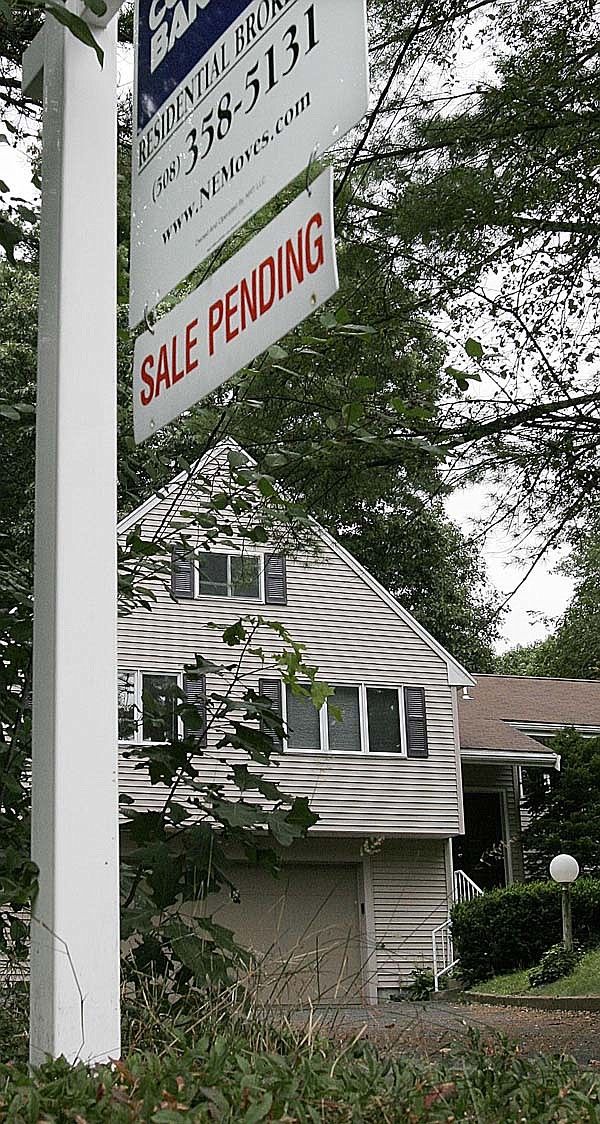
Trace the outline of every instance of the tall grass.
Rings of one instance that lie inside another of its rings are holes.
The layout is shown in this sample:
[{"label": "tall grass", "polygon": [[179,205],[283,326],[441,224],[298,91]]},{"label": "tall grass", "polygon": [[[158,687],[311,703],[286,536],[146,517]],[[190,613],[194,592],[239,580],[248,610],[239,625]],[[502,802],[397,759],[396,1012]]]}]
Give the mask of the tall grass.
[{"label": "tall grass", "polygon": [[159,980],[140,979],[127,983],[124,996],[125,1058],[92,1070],[58,1060],[30,1074],[22,1053],[24,1005],[12,1007],[12,1026],[0,1019],[2,1058],[0,1065],[0,1124],[172,1124],[259,1123],[312,1124],[329,1121],[333,1124],[449,1124],[463,1120],[483,1124],[600,1124],[597,1074],[581,1071],[572,1059],[523,1058],[517,1049],[501,1038],[485,1040],[475,1032],[439,1063],[379,1050],[357,1032],[344,1038],[325,1035],[309,1012],[302,1023],[281,1012],[273,1017],[258,998],[239,985],[213,994],[191,991],[179,998],[168,992]]}]

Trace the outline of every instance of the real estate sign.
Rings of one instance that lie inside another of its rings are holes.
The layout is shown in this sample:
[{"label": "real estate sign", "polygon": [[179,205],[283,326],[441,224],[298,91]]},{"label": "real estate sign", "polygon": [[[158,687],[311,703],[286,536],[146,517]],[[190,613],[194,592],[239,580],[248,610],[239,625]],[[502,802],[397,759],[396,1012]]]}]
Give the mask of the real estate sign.
[{"label": "real estate sign", "polygon": [[333,226],[333,176],[330,168],[284,210],[249,243],[199,287],[159,321],[154,331],[147,331],[136,340],[134,355],[134,439],[139,443],[201,399],[291,329],[337,291],[338,285]]},{"label": "real estate sign", "polygon": [[336,141],[361,118],[368,106],[368,74],[365,0],[138,0],[138,11],[133,146],[130,317],[131,327],[183,278],[310,163],[311,156]]}]

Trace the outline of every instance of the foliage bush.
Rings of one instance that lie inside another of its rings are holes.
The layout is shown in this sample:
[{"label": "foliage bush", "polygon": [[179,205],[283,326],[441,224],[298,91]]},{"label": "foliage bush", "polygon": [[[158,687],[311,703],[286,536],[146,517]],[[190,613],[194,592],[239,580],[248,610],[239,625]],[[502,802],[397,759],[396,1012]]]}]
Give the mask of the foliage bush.
[{"label": "foliage bush", "polygon": [[582,958],[582,951],[578,948],[568,950],[561,942],[550,948],[542,957],[538,966],[532,969],[528,976],[530,988],[540,987],[553,982],[570,974]]},{"label": "foliage bush", "polygon": [[411,974],[412,981],[408,990],[408,997],[413,1001],[429,1000],[434,990],[435,984],[433,970],[425,968],[414,968]]},{"label": "foliage bush", "polygon": [[516,1047],[499,1038],[485,1040],[472,1030],[466,1042],[438,1063],[410,1058],[402,1050],[397,1058],[385,1055],[353,1033],[327,1038],[310,1028],[243,1021],[216,1012],[196,1025],[195,1033],[173,1034],[170,1046],[157,1050],[152,1040],[114,1064],[90,1069],[81,1064],[71,1067],[62,1059],[50,1062],[33,1072],[11,1060],[0,1061],[0,1120],[13,1124],[84,1122],[88,1124],[206,1124],[238,1122],[289,1121],[298,1124],[367,1124],[419,1122],[423,1124],[446,1124],[449,1120],[496,1124],[500,1121],[526,1121],[530,1124],[575,1124],[599,1118],[599,1093],[596,1073],[579,1069],[573,1059],[523,1058]]},{"label": "foliage bush", "polygon": [[[535,966],[551,944],[558,943],[561,938],[561,891],[556,883],[550,881],[525,884],[517,883],[509,887],[490,891],[471,901],[455,905],[452,911],[452,928],[455,952],[459,959],[465,981],[470,984],[518,969],[524,969]],[[577,941],[586,947],[600,942],[600,879],[580,878],[572,888],[573,927]]]}]

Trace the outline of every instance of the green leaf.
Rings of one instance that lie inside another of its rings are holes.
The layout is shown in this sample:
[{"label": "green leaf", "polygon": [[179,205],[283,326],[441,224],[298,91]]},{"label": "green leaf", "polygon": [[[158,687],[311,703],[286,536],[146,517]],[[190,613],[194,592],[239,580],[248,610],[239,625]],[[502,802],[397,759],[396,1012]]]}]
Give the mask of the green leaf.
[{"label": "green leaf", "polygon": [[[5,181],[0,179],[0,193],[4,194],[10,190],[8,186]],[[0,0],[0,13],[2,9],[2,7],[1,9],[2,1],[3,0]]]},{"label": "green leaf", "polygon": [[239,468],[248,466],[248,457],[240,451],[234,449],[230,449],[227,454],[227,459],[231,468]]},{"label": "green leaf", "polygon": [[297,797],[294,800],[291,810],[287,814],[286,821],[291,824],[295,824],[305,830],[317,823],[319,818],[310,808],[307,797]]},{"label": "green leaf", "polygon": [[76,38],[86,45],[91,47],[95,52],[101,67],[103,66],[104,56],[104,52],[94,38],[88,25],[81,17],[76,15],[60,5],[55,3],[46,3],[46,9],[58,22],[67,27]]},{"label": "green leaf", "polygon": [[86,0],[85,6],[96,15],[100,17],[104,16],[107,10],[107,6],[104,0]]},{"label": "green leaf", "polygon": [[273,1095],[268,1091],[260,1101],[250,1106],[244,1116],[241,1118],[244,1124],[257,1124],[269,1115],[273,1102]]},{"label": "green leaf", "polygon": [[355,424],[364,414],[364,407],[361,402],[352,402],[344,405],[342,412],[345,421],[348,426]]},{"label": "green leaf", "polygon": [[278,344],[273,344],[268,350],[269,357],[274,360],[283,359],[288,358],[288,352]]},{"label": "green leaf", "polygon": [[276,784],[265,779],[262,777],[258,776],[254,778],[254,787],[268,800],[277,802],[282,799],[287,799],[286,794],[283,793]]},{"label": "green leaf", "polygon": [[239,620],[224,630],[222,634],[222,638],[225,644],[229,646],[233,646],[243,642],[246,638],[247,634],[245,629],[241,620]]},{"label": "green leaf", "polygon": [[267,477],[262,477],[258,478],[257,485],[260,492],[265,498],[271,498],[278,495],[277,494],[276,490],[271,480]]},{"label": "green leaf", "polygon": [[223,823],[227,824],[231,827],[250,827],[264,820],[264,814],[259,806],[250,805],[240,801],[230,802],[220,801],[216,801],[213,805],[215,816]]},{"label": "green leaf", "polygon": [[13,406],[4,402],[0,402],[0,415],[9,419],[19,421],[21,417],[20,412]]},{"label": "green leaf", "polygon": [[484,350],[480,342],[472,338],[468,338],[465,344],[465,350],[468,356],[475,359],[482,359],[484,352]]},{"label": "green leaf", "polygon": [[224,1114],[229,1114],[230,1106],[224,1095],[220,1089],[215,1087],[201,1087],[200,1091],[211,1104],[219,1115],[215,1116],[217,1120]]},{"label": "green leaf", "polygon": [[256,526],[256,527],[240,531],[240,536],[248,539],[252,542],[260,544],[268,543],[269,537],[264,527],[260,526]]},{"label": "green leaf", "polygon": [[167,809],[171,823],[177,826],[189,819],[190,815],[190,811],[182,805],[172,800],[168,804]]},{"label": "green leaf", "polygon": [[294,826],[289,824],[281,812],[277,812],[268,816],[268,823],[269,829],[275,839],[281,846],[288,847],[298,836],[298,831],[294,830]]},{"label": "green leaf", "polygon": [[482,382],[481,377],[479,373],[471,373],[463,372],[451,366],[447,366],[444,371],[447,375],[455,380],[460,390],[465,391],[469,389],[469,382],[472,381]]},{"label": "green leaf", "polygon": [[23,241],[23,233],[11,222],[3,219],[0,223],[0,244],[3,248],[10,263],[14,265],[16,264],[14,257],[14,250],[17,244]]}]

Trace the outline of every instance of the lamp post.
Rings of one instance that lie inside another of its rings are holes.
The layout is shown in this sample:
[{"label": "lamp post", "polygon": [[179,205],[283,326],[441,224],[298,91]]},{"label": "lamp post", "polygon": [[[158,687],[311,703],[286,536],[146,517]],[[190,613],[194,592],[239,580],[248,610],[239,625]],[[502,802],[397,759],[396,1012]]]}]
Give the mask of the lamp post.
[{"label": "lamp post", "polygon": [[565,949],[572,952],[573,946],[572,918],[571,907],[571,884],[574,883],[579,873],[579,864],[572,856],[565,854],[560,854],[551,861],[549,870],[552,879],[561,885],[562,922],[563,942]]}]

